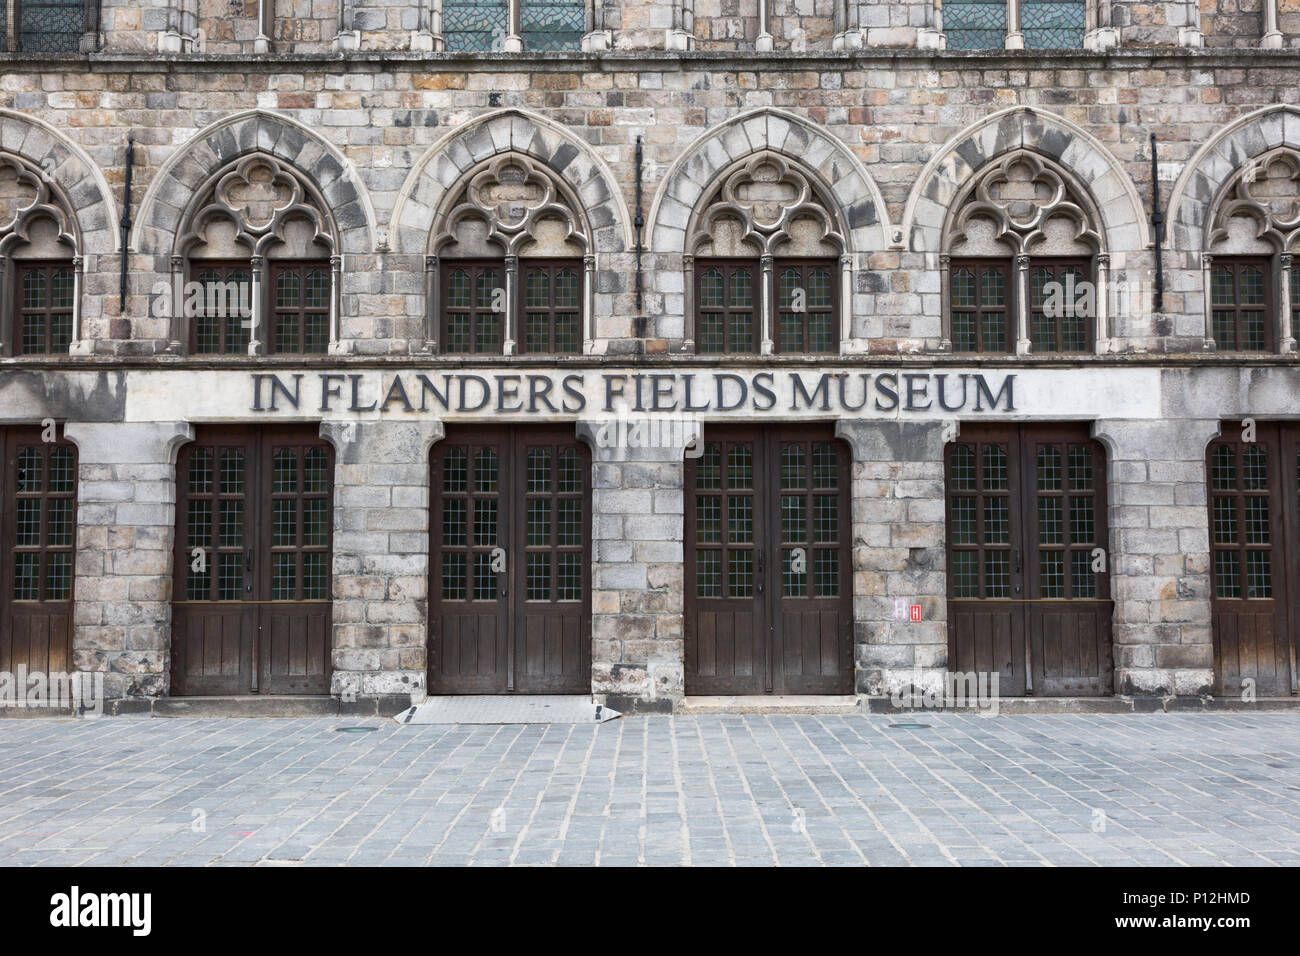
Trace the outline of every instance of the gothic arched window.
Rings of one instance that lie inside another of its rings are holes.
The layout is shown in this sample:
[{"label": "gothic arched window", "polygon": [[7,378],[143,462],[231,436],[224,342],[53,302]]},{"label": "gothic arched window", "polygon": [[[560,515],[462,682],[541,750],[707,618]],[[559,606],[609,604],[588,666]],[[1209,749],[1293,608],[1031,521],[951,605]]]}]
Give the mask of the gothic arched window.
[{"label": "gothic arched window", "polygon": [[23,355],[67,354],[79,335],[81,268],[76,229],[67,201],[36,166],[14,155],[0,153],[0,354]]},{"label": "gothic arched window", "polygon": [[453,188],[434,233],[427,265],[430,274],[428,336],[434,350],[450,353],[503,354],[580,354],[589,350],[593,339],[591,297],[594,262],[588,228],[577,197],[544,167],[522,155],[505,154],[469,176],[464,184]]},{"label": "gothic arched window", "polygon": [[843,235],[817,187],[808,176],[775,153],[760,153],[729,168],[692,219],[685,261],[688,291],[686,344],[700,354],[798,354],[838,352],[841,339],[849,265]]},{"label": "gothic arched window", "polygon": [[967,186],[950,213],[941,260],[945,292],[944,340],[956,352],[993,353],[1082,353],[1105,349],[1106,263],[1097,213],[1081,189],[1068,180],[1064,172],[1035,154],[1020,150],[994,163]]},{"label": "gothic arched window", "polygon": [[214,178],[185,217],[173,263],[174,283],[177,289],[175,338],[186,352],[203,355],[324,354],[339,337],[337,300],[340,262],[333,225],[315,188],[295,170],[261,153],[243,157]]},{"label": "gothic arched window", "polygon": [[1293,256],[1300,251],[1300,151],[1281,147],[1251,160],[1231,178],[1216,200],[1207,228],[1203,267],[1207,317],[1206,337],[1220,351],[1261,352],[1291,352],[1296,348],[1293,317],[1300,308],[1300,280],[1292,266]]}]

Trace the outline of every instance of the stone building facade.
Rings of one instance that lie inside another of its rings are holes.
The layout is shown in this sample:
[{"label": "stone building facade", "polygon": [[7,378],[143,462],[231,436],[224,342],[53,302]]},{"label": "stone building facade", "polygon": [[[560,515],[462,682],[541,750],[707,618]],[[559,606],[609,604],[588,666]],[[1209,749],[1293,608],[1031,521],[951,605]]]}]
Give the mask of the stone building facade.
[{"label": "stone building facade", "polygon": [[[0,523],[0,669],[102,671],[110,696],[595,692],[622,709],[662,710],[693,694],[859,694],[941,686],[950,671],[998,671],[1013,695],[1294,696],[1300,624],[1297,367],[1293,259],[1300,237],[1300,11],[1294,0],[1082,4],[751,0],[553,3],[108,1],[72,4],[61,26],[9,16],[0,91],[0,422],[6,467]],[[238,295],[237,320],[213,312],[212,288]]]}]

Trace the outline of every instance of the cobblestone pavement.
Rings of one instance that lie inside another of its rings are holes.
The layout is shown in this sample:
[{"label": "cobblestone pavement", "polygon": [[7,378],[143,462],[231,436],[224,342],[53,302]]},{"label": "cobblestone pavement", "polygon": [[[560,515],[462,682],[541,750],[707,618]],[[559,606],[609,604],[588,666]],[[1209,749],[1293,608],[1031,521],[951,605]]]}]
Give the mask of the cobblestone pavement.
[{"label": "cobblestone pavement", "polygon": [[[0,865],[584,864],[891,865],[1112,864],[1300,864],[1300,714],[1000,716],[926,714],[919,716],[629,717],[602,725],[416,726],[346,719],[25,719],[0,721]],[[336,727],[365,724],[378,732],[341,734]],[[923,731],[890,728],[903,720],[929,725]]]}]

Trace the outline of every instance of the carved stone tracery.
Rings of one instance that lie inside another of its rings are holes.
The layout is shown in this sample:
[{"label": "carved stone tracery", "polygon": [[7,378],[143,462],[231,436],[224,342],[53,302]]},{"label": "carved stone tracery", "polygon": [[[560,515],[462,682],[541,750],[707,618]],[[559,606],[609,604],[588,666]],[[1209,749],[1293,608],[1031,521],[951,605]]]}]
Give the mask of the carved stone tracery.
[{"label": "carved stone tracery", "polygon": [[1067,181],[1064,175],[1044,160],[1028,152],[1016,152],[995,163],[975,180],[958,206],[943,249],[951,255],[974,256],[1027,255],[1090,255],[1103,250],[1099,221],[1089,204]]},{"label": "carved stone tracery", "polygon": [[1284,147],[1269,152],[1245,164],[1223,190],[1210,221],[1207,249],[1216,254],[1293,253],[1300,250],[1300,152]]},{"label": "carved stone tracery", "polygon": [[[0,254],[9,255],[20,253],[23,258],[61,258],[76,255],[77,241],[74,222],[62,198],[54,193],[50,184],[39,169],[21,158],[8,154],[0,154]],[[51,228],[39,229],[38,223],[52,224]]]},{"label": "carved stone tracery", "polygon": [[220,175],[198,204],[182,230],[179,245],[182,253],[205,258],[273,256],[281,258],[330,257],[336,248],[332,226],[321,199],[297,172],[268,155],[255,154],[245,157]]},{"label": "carved stone tracery", "polygon": [[696,218],[688,242],[688,249],[695,256],[837,256],[845,250],[844,238],[809,177],[775,153],[763,153],[738,164],[725,174]]},{"label": "carved stone tracery", "polygon": [[467,256],[489,254],[502,255],[583,256],[591,246],[584,217],[577,213],[576,204],[548,170],[523,155],[507,154],[497,158],[472,176],[450,205],[435,231],[432,246],[433,254]]}]

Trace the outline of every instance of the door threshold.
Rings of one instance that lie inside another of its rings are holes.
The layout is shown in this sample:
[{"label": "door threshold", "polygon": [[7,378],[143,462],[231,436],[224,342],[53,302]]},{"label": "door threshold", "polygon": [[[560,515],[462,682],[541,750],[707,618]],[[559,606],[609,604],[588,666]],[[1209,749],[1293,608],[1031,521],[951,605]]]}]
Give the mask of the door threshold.
[{"label": "door threshold", "polygon": [[359,697],[351,701],[328,695],[235,695],[221,696],[163,697],[152,701],[148,712],[155,717],[239,717],[256,718],[277,717],[281,718],[341,716],[385,716],[397,708],[409,705],[409,695],[386,697]]},{"label": "door threshold", "polygon": [[857,695],[741,695],[737,696],[687,696],[680,701],[675,709],[675,713],[691,715],[716,714],[844,714],[857,712],[859,708]]}]

